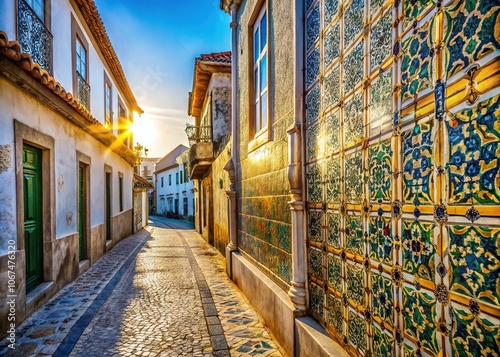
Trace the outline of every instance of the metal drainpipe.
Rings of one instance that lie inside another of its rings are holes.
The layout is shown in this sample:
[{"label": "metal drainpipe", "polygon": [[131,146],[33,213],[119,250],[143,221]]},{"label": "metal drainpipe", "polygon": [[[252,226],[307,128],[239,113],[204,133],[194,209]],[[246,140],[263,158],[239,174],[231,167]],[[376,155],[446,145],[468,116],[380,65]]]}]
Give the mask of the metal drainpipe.
[{"label": "metal drainpipe", "polygon": [[232,119],[232,154],[236,177],[238,177],[236,167],[237,169],[239,158],[239,149],[238,145],[239,141],[239,135],[237,122],[239,121],[238,114],[238,64],[238,43],[237,39],[238,29],[237,15],[238,7],[234,2],[231,6],[231,16],[232,20],[230,24],[231,29],[232,51],[231,72],[232,86],[231,90],[232,100],[232,113],[231,111]]}]

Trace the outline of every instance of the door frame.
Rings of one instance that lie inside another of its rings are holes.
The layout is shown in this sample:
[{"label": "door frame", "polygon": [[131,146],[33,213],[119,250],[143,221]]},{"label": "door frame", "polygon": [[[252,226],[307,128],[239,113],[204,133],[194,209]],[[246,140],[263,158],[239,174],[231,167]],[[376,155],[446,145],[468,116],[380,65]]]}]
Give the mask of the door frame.
[{"label": "door frame", "polygon": [[[54,152],[55,142],[54,138],[38,131],[14,119],[15,153],[16,175],[16,187],[17,225],[17,250],[21,251],[25,249],[24,240],[24,208],[23,185],[23,146],[26,144],[41,149],[42,159],[41,169],[42,179],[42,192],[41,196],[42,204],[43,266],[43,282],[54,281],[52,262],[52,245],[55,239],[56,228],[55,223],[55,165]],[[23,269],[24,274],[23,283],[25,283],[25,269]]]},{"label": "door frame", "polygon": [[[103,190],[104,196],[104,225],[105,247],[105,251],[107,245],[113,241],[113,169],[110,165],[104,164]],[[107,198],[106,194],[107,190],[106,183],[106,175],[108,174],[110,175],[109,210],[109,231],[108,233],[107,222]]]},{"label": "door frame", "polygon": [[[91,204],[90,195],[90,176],[91,160],[90,156],[84,154],[76,150],[76,158],[77,166],[76,164],[77,191],[76,195],[77,211],[78,213],[79,195],[78,191],[79,183],[79,167],[83,167],[84,183],[83,193],[84,197],[83,205],[84,215],[84,243],[85,249],[84,254],[84,258],[82,261],[86,260],[90,260],[92,262],[91,252],[92,252],[91,246],[91,242],[90,215],[90,208]],[[77,229],[78,232],[78,226]]]}]

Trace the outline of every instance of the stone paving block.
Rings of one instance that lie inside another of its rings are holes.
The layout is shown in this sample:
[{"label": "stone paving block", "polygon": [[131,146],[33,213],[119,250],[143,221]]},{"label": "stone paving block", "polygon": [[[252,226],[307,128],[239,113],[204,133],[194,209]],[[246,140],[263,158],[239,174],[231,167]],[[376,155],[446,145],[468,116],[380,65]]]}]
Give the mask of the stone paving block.
[{"label": "stone paving block", "polygon": [[221,350],[227,350],[228,348],[228,346],[225,338],[224,335],[213,335],[212,337],[211,335],[212,347],[214,351]]}]

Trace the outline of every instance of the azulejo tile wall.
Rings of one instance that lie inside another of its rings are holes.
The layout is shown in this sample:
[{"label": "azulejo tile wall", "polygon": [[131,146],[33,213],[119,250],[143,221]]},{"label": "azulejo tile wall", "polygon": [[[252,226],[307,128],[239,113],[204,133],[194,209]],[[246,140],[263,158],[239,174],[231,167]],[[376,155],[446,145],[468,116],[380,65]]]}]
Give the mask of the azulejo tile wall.
[{"label": "azulejo tile wall", "polygon": [[308,263],[309,313],[354,356],[500,356],[500,4],[494,0],[461,1],[403,0],[310,0],[305,3],[306,63],[306,165],[308,221]]}]

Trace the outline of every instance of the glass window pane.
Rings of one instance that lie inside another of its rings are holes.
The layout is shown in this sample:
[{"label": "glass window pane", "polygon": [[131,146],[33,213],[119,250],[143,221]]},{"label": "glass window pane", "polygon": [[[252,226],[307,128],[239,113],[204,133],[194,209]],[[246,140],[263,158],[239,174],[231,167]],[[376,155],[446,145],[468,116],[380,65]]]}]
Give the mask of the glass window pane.
[{"label": "glass window pane", "polygon": [[260,37],[261,41],[260,46],[260,51],[262,52],[267,43],[267,14],[265,13],[260,22]]},{"label": "glass window pane", "polygon": [[259,29],[257,29],[254,34],[254,62],[255,64],[258,60],[260,54],[259,47]]},{"label": "glass window pane", "polygon": [[268,93],[267,91],[262,95],[261,100],[261,127],[267,127],[268,115]]},{"label": "glass window pane", "polygon": [[257,133],[261,128],[260,108],[260,101],[255,104],[255,132]]},{"label": "glass window pane", "polygon": [[266,53],[261,60],[260,65],[260,90],[261,92],[265,90],[267,87],[267,53]]}]

